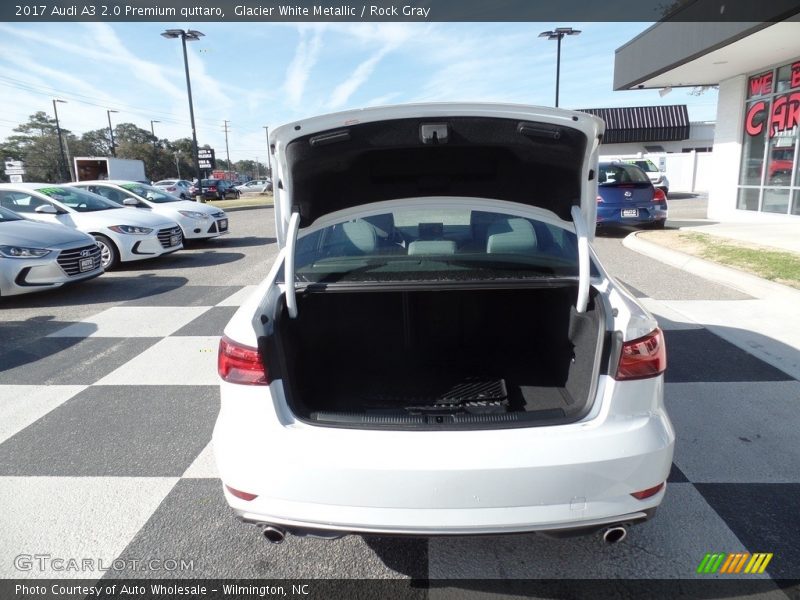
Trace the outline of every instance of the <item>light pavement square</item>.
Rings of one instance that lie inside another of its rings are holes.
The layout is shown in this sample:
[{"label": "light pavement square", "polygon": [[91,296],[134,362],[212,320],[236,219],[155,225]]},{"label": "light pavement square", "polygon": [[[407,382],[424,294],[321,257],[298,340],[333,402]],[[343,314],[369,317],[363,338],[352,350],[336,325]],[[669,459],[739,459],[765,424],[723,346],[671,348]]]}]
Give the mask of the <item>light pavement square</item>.
[{"label": "light pavement square", "polygon": [[[796,379],[800,379],[800,321],[797,303],[777,300],[706,301],[664,301],[665,305],[699,323],[718,336],[742,348],[767,363],[781,370]],[[776,318],[777,314],[783,318]]]},{"label": "light pavement square", "polygon": [[509,536],[458,538],[434,538],[429,542],[430,579],[471,578],[537,579],[603,579],[610,578],[633,579],[688,579],[697,577],[696,568],[707,551],[734,552],[747,550],[695,488],[689,483],[668,485],[665,498],[654,520],[629,528],[629,539],[614,545],[607,545],[597,536],[562,539],[552,539],[534,534]]},{"label": "light pavement square", "polygon": [[207,306],[193,307],[113,307],[82,321],[50,334],[48,337],[116,337],[120,338],[141,337],[161,337],[170,335],[208,310]]},{"label": "light pavement square", "polygon": [[639,302],[645,306],[656,318],[662,330],[677,330],[700,329],[703,327],[691,319],[667,306],[664,302],[650,298],[638,298]]},{"label": "light pavement square", "polygon": [[219,478],[219,474],[217,468],[213,451],[213,442],[210,442],[203,450],[182,476],[184,478]]},{"label": "light pavement square", "polygon": [[0,385],[0,438],[0,443],[17,433],[87,387],[80,385],[54,385],[50,386],[30,385]]},{"label": "light pavement square", "polygon": [[[177,478],[27,477],[2,477],[0,481],[0,532],[0,578],[53,578],[96,579],[106,574],[97,567],[109,566],[146,522],[177,482]],[[27,569],[25,559],[17,559],[18,570],[15,566],[15,557],[22,555],[47,555],[54,559],[76,559],[79,567],[83,567],[82,559],[91,559],[93,568],[74,570],[56,570],[58,563],[45,565],[43,570],[36,561]]]},{"label": "light pavement square", "polygon": [[138,385],[144,383],[151,385],[219,385],[216,365],[219,336],[187,336],[164,338],[139,355],[98,381],[98,385]]},{"label": "light pavement square", "polygon": [[797,425],[800,406],[800,381],[780,382],[720,382],[713,385],[702,383],[672,383],[665,386],[665,402],[671,418],[676,425],[675,462],[688,479],[695,483],[797,483],[800,476],[800,430]]},{"label": "light pavement square", "polygon": [[217,304],[217,306],[239,306],[257,289],[258,285],[249,285],[243,287],[243,288]]}]

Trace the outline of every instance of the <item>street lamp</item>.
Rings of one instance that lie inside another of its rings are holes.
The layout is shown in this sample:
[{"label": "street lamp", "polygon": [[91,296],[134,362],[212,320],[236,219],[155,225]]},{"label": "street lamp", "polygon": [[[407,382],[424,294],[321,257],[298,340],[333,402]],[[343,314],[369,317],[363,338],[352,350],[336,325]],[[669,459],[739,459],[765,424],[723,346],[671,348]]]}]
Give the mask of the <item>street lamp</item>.
[{"label": "street lamp", "polygon": [[111,150],[112,157],[116,157],[115,143],[112,126],[110,114],[113,113],[117,113],[120,111],[109,109],[107,111],[109,134],[110,132]]},{"label": "street lamp", "polygon": [[170,39],[180,38],[182,43],[189,106],[193,145],[193,154],[198,183],[198,199],[203,203],[204,197],[202,186],[202,176],[200,170],[197,139],[193,107],[190,77],[186,44],[187,41],[197,41],[205,34],[195,30],[169,29],[160,34],[165,38]]},{"label": "street lamp", "polygon": [[557,63],[556,76],[555,99],[555,107],[559,107],[560,64],[561,41],[564,36],[569,36],[581,34],[581,30],[576,30],[571,27],[561,27],[551,31],[546,31],[539,34],[539,37],[543,37],[549,40],[557,40]]},{"label": "street lamp", "polygon": [[66,160],[64,147],[57,110],[57,103],[67,103],[66,101],[59,99],[53,99],[53,104],[60,152],[59,176],[64,180],[68,179],[64,174],[64,168],[66,165]]}]

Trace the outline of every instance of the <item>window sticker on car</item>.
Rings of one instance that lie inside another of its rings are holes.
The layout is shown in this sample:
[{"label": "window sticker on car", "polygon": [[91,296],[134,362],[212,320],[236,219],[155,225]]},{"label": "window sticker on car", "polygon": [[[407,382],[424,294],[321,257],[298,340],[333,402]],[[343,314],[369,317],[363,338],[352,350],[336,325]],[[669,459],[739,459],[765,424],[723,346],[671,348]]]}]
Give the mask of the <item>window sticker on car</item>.
[{"label": "window sticker on car", "polygon": [[68,193],[65,189],[57,187],[49,187],[45,188],[41,188],[37,189],[38,192],[46,195],[58,200],[60,200]]},{"label": "window sticker on car", "polygon": [[135,191],[135,190],[138,186],[135,184],[121,184],[120,187],[131,191]]}]

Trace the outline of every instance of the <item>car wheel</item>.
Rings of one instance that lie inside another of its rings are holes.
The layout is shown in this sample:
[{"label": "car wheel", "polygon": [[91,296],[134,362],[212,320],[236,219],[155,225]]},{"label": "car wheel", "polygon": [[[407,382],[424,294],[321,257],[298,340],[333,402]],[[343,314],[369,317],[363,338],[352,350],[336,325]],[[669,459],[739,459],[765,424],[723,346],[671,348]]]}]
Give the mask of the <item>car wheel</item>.
[{"label": "car wheel", "polygon": [[219,200],[223,200],[225,199],[225,195],[224,192],[218,192],[217,195],[217,199]]},{"label": "car wheel", "polygon": [[105,270],[111,270],[117,266],[119,262],[119,254],[117,248],[111,240],[105,236],[99,234],[94,236],[97,244],[100,248],[101,254],[101,263]]}]

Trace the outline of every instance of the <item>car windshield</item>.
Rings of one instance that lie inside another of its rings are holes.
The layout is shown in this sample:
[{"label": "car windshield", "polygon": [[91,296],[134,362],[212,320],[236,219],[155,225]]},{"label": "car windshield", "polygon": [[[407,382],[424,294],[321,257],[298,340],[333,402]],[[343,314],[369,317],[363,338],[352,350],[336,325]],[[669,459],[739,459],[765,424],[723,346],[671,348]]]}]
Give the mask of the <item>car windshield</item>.
[{"label": "car windshield", "polygon": [[23,218],[12,211],[2,207],[0,207],[0,222],[6,222],[24,220]]},{"label": "car windshield", "polygon": [[74,187],[65,187],[54,186],[35,189],[38,193],[43,194],[78,212],[92,212],[122,208],[121,206],[103,197],[85,190]]},{"label": "car windshield", "polygon": [[637,160],[635,161],[629,161],[633,164],[637,166],[643,170],[643,171],[651,173],[656,173],[660,171],[653,162],[649,160]]},{"label": "car windshield", "polygon": [[154,203],[161,204],[181,201],[181,199],[153,186],[137,183],[126,183],[119,186],[142,198]]},{"label": "car windshield", "polygon": [[603,164],[599,164],[599,177],[598,184],[604,186],[626,184],[649,183],[650,181],[646,174],[637,166],[630,164],[619,163]]},{"label": "car windshield", "polygon": [[392,212],[362,217],[321,228],[299,238],[296,249],[296,281],[318,283],[349,282],[439,281],[507,280],[554,277],[576,277],[578,272],[577,243],[576,236],[563,228],[540,221],[507,214],[456,208],[431,206],[423,208],[400,208]]}]

